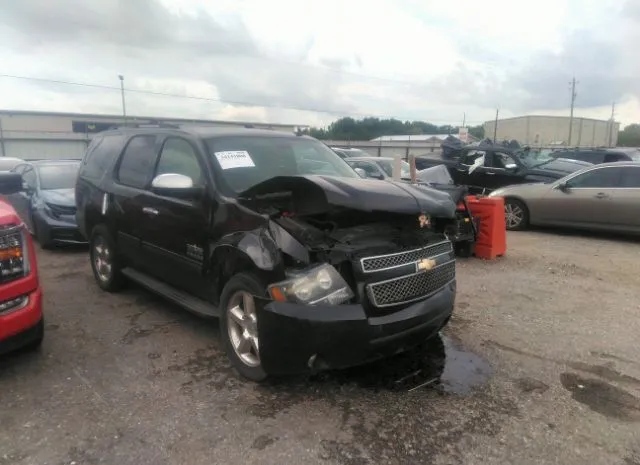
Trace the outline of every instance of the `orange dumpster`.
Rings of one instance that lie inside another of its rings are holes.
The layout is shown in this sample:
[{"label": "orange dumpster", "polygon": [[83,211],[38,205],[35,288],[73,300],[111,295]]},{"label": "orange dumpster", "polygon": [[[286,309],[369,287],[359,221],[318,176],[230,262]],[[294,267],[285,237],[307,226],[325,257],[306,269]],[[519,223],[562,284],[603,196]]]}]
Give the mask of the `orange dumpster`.
[{"label": "orange dumpster", "polygon": [[484,197],[478,198],[474,196],[468,196],[467,200],[471,213],[474,218],[479,218],[479,228],[475,248],[475,254],[478,258],[493,259],[506,253],[506,229],[504,209],[504,199],[500,197]]}]

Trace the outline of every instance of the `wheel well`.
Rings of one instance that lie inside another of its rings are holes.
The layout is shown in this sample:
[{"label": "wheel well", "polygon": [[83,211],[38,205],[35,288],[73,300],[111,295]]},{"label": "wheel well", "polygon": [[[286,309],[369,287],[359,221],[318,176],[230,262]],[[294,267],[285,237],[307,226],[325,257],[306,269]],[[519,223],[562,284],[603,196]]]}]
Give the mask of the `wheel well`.
[{"label": "wheel well", "polygon": [[513,200],[517,201],[523,205],[526,210],[527,215],[529,212],[529,208],[526,202],[522,199],[515,196],[504,196],[505,203],[506,205],[507,200]]},{"label": "wheel well", "polygon": [[239,273],[245,272],[249,272],[255,275],[264,282],[269,282],[273,281],[273,272],[259,269],[251,259],[244,252],[232,247],[219,247],[213,254],[211,260],[211,266],[209,272],[213,282],[214,295],[211,296],[214,303],[219,305],[219,300],[224,287],[231,277]]}]

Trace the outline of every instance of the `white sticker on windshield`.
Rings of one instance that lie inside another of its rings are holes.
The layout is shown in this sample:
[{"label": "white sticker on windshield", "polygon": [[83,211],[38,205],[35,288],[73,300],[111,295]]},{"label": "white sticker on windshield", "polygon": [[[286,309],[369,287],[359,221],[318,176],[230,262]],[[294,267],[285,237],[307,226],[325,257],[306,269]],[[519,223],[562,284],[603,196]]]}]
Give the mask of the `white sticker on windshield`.
[{"label": "white sticker on windshield", "polygon": [[223,151],[221,152],[215,152],[215,155],[220,165],[223,170],[234,168],[245,167],[256,167],[252,159],[247,151]]}]

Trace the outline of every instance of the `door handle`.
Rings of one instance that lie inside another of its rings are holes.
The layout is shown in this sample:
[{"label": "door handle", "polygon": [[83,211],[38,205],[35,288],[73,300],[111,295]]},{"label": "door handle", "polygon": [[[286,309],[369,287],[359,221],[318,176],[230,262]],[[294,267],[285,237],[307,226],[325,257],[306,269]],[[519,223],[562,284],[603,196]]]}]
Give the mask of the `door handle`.
[{"label": "door handle", "polygon": [[497,173],[493,172],[492,172],[489,171],[485,172],[485,174],[490,175],[492,176],[496,174]]},{"label": "door handle", "polygon": [[150,207],[145,207],[141,210],[146,214],[155,216],[159,214],[158,210],[155,209]]},{"label": "door handle", "polygon": [[602,193],[597,193],[594,197],[597,199],[605,199],[610,197],[610,196],[606,194],[601,192]]}]

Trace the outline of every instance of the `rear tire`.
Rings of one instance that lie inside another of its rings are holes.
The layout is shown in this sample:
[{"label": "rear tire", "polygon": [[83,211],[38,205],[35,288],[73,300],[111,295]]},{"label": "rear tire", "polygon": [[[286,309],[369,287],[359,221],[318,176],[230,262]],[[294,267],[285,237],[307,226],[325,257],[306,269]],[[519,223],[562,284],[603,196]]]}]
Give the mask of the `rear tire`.
[{"label": "rear tire", "polygon": [[233,366],[241,376],[256,382],[266,381],[268,375],[263,369],[260,361],[257,316],[253,295],[264,296],[266,288],[260,280],[250,273],[241,273],[232,277],[225,285],[221,295],[221,302],[220,335],[227,355]]},{"label": "rear tire", "polygon": [[525,204],[518,200],[510,198],[505,198],[505,217],[506,229],[516,231],[527,229],[529,222],[529,213]]},{"label": "rear tire", "polygon": [[90,258],[93,274],[99,287],[103,290],[109,292],[115,292],[121,289],[124,280],[115,243],[105,225],[98,225],[92,230],[90,241]]}]

